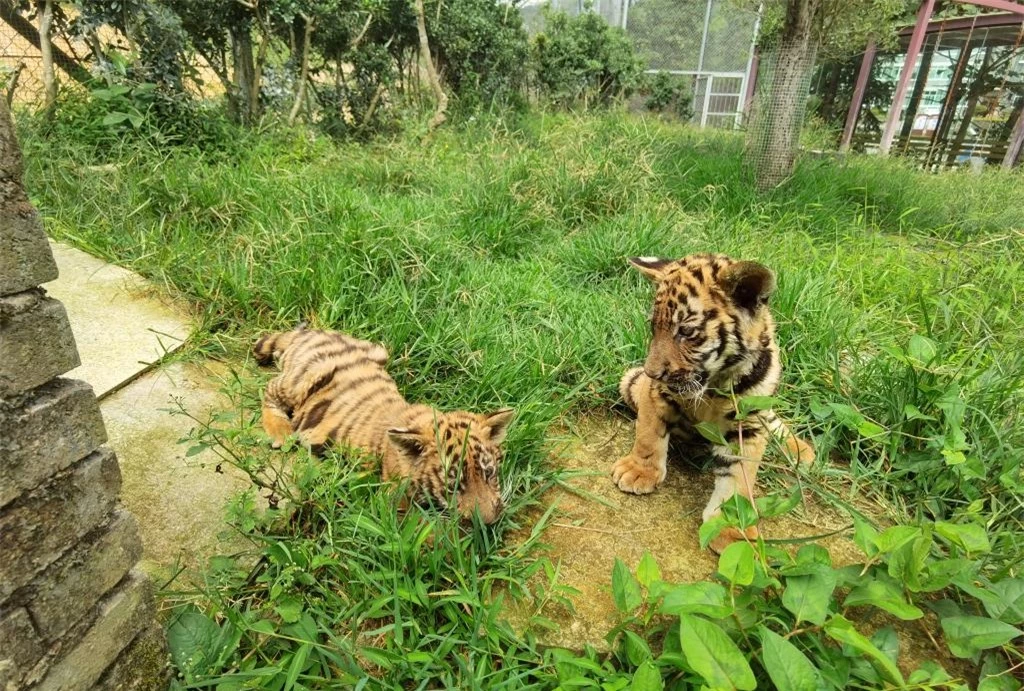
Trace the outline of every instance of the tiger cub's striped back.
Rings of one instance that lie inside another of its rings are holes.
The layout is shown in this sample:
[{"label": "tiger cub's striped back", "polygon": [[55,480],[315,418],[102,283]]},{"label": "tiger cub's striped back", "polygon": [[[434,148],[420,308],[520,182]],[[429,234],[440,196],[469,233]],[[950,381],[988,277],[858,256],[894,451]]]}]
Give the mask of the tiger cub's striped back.
[{"label": "tiger cub's striped back", "polygon": [[454,495],[461,515],[469,515],[476,509],[487,524],[497,519],[502,509],[498,474],[501,456],[500,446],[514,411],[506,409],[485,416],[463,411],[442,412],[431,407],[407,403],[385,370],[388,354],[384,347],[337,332],[299,329],[262,336],[253,349],[258,363],[270,366],[276,359],[282,373],[267,384],[262,411],[262,425],[277,449],[289,434],[296,433],[302,443],[319,452],[329,443],[340,443],[381,457],[384,478],[410,478],[410,491],[446,507]]}]

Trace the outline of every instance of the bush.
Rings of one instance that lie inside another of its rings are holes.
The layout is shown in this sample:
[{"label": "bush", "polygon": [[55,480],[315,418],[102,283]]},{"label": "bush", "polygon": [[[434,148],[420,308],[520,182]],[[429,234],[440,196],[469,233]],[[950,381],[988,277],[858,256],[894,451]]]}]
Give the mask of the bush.
[{"label": "bush", "polygon": [[534,38],[532,48],[534,78],[538,94],[555,104],[565,106],[581,105],[585,107],[604,106],[629,95],[639,87],[643,72],[643,63],[635,53],[630,41],[621,29],[610,27],[600,15],[589,11],[589,4],[588,10],[574,17],[546,6],[543,11],[545,30]]},{"label": "bush", "polygon": [[[436,55],[439,70],[455,98],[456,109],[464,112],[498,104],[515,104],[521,100],[522,89],[525,83],[529,53],[529,44],[518,9],[510,5],[503,5],[493,0],[452,0],[443,4],[440,22],[428,22],[432,50]],[[428,18],[437,15],[427,6]]]},{"label": "bush", "polygon": [[659,72],[647,79],[643,91],[646,97],[644,103],[647,109],[654,112],[674,115],[683,120],[689,120],[693,115],[693,100],[688,81],[690,77],[682,77],[664,72]]}]

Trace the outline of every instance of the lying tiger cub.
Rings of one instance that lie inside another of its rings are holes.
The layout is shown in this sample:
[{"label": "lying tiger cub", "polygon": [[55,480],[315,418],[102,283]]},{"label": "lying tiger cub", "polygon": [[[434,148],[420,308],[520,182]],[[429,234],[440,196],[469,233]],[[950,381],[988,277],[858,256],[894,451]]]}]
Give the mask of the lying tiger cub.
[{"label": "lying tiger cub", "polygon": [[418,498],[430,498],[445,508],[454,493],[459,513],[466,518],[476,510],[485,524],[493,523],[503,511],[498,475],[502,441],[515,411],[506,408],[485,416],[462,411],[442,412],[425,405],[407,403],[383,367],[389,357],[384,347],[335,332],[299,329],[293,331],[268,334],[259,339],[253,350],[258,363],[270,366],[276,358],[283,372],[268,383],[262,409],[262,424],[275,449],[280,447],[287,436],[296,431],[300,441],[318,453],[329,442],[339,442],[381,457],[384,479],[409,478],[411,495]]},{"label": "lying tiger cub", "polygon": [[[630,259],[632,265],[657,284],[651,323],[652,339],[644,366],[627,371],[620,383],[620,392],[627,405],[637,413],[635,443],[630,453],[613,464],[613,480],[622,491],[640,494],[651,493],[664,481],[670,434],[686,440],[700,441],[694,426],[702,422],[714,424],[730,446],[712,445],[715,487],[702,516],[705,522],[720,513],[722,503],[738,491],[752,501],[756,473],[771,436],[782,442],[790,455],[804,462],[814,461],[813,448],[795,436],[771,410],[754,411],[741,421],[737,421],[735,397],[774,395],[780,379],[781,367],[773,320],[766,303],[776,284],[772,271],[755,262],[734,260],[722,255],[696,254],[676,261],[645,257]],[[739,529],[729,527],[722,531],[709,546],[718,553],[731,543],[744,538]],[[747,529],[745,538],[757,538],[756,526]]]}]

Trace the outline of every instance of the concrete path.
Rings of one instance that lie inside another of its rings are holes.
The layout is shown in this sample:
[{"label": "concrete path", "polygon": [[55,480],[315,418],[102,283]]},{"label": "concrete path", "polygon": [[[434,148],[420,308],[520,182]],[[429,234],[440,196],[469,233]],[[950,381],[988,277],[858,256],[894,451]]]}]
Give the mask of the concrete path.
[{"label": "concrete path", "polygon": [[179,348],[191,333],[190,319],[180,308],[158,298],[152,286],[136,274],[61,243],[51,242],[51,247],[59,269],[58,279],[44,286],[49,294],[63,303],[69,316],[82,365],[65,376],[86,381],[101,399],[117,388],[131,381],[167,354]]},{"label": "concrete path", "polygon": [[247,480],[227,466],[223,474],[214,471],[218,459],[211,451],[185,458],[188,446],[177,443],[194,425],[188,418],[170,413],[176,398],[200,420],[224,402],[218,393],[218,373],[209,367],[181,362],[154,364],[186,342],[192,330],[192,320],[183,308],[159,297],[151,285],[135,273],[109,264],[76,249],[54,242],[52,248],[61,276],[43,287],[65,305],[82,364],[66,376],[86,381],[97,391],[109,439],[108,444],[117,454],[123,478],[122,503],[137,517],[144,546],[143,565],[160,577],[181,566],[200,566],[212,554],[232,551],[240,547],[237,535],[223,542],[220,534],[225,533],[224,509],[231,497],[246,486]]}]

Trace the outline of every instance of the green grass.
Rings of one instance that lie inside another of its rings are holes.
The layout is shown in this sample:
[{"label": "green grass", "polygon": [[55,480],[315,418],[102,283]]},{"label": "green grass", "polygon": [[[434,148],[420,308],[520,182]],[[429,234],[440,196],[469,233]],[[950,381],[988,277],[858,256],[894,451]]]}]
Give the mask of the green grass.
[{"label": "green grass", "polygon": [[[814,473],[835,491],[892,506],[899,520],[944,520],[983,525],[994,546],[984,566],[992,573],[1015,575],[1021,564],[1024,349],[1019,286],[1024,285],[1024,178],[1004,173],[923,175],[895,161],[861,158],[804,162],[790,183],[766,198],[756,195],[742,160],[742,139],[622,116],[582,117],[535,115],[512,126],[488,124],[439,131],[428,145],[404,139],[365,145],[338,145],[298,133],[240,134],[227,156],[129,146],[100,155],[85,147],[26,130],[27,184],[53,235],[143,273],[194,303],[204,325],[196,347],[237,359],[260,331],[307,321],[385,343],[393,355],[390,370],[409,399],[477,410],[513,405],[520,413],[509,439],[503,479],[521,510],[553,481],[544,437],[555,420],[612,406],[619,373],[644,356],[650,289],[624,262],[628,255],[680,256],[702,250],[761,260],[779,274],[774,307],[785,358],[784,413],[813,434],[823,463]],[[302,520],[266,543],[300,545],[309,554],[360,555],[369,560],[353,572],[298,566],[314,576],[314,585],[291,580],[281,593],[296,592],[318,633],[280,634],[286,642],[313,637],[349,652],[316,668],[358,677],[369,668],[389,685],[428,680],[485,688],[547,683],[556,664],[506,629],[489,625],[498,612],[481,580],[499,578],[518,593],[539,567],[501,539],[524,515],[512,510],[496,527],[461,536],[451,529],[427,557],[410,550],[416,529],[397,515],[368,479],[344,463],[327,479],[307,478],[300,504],[335,507],[334,502],[308,498],[327,487],[351,489],[345,509]],[[254,587],[263,594],[232,599],[252,582],[230,570],[219,612],[254,620],[274,607],[268,582]],[[247,633],[243,647],[269,666],[296,659],[297,646]],[[408,637],[369,660],[343,632],[375,628]],[[398,596],[418,583],[432,592],[456,592],[465,602]],[[396,661],[399,650],[419,650],[430,656],[430,672]],[[293,560],[268,558],[276,579],[295,567]],[[251,425],[256,383],[239,399]],[[115,162],[113,171],[88,167],[99,162]]]}]

